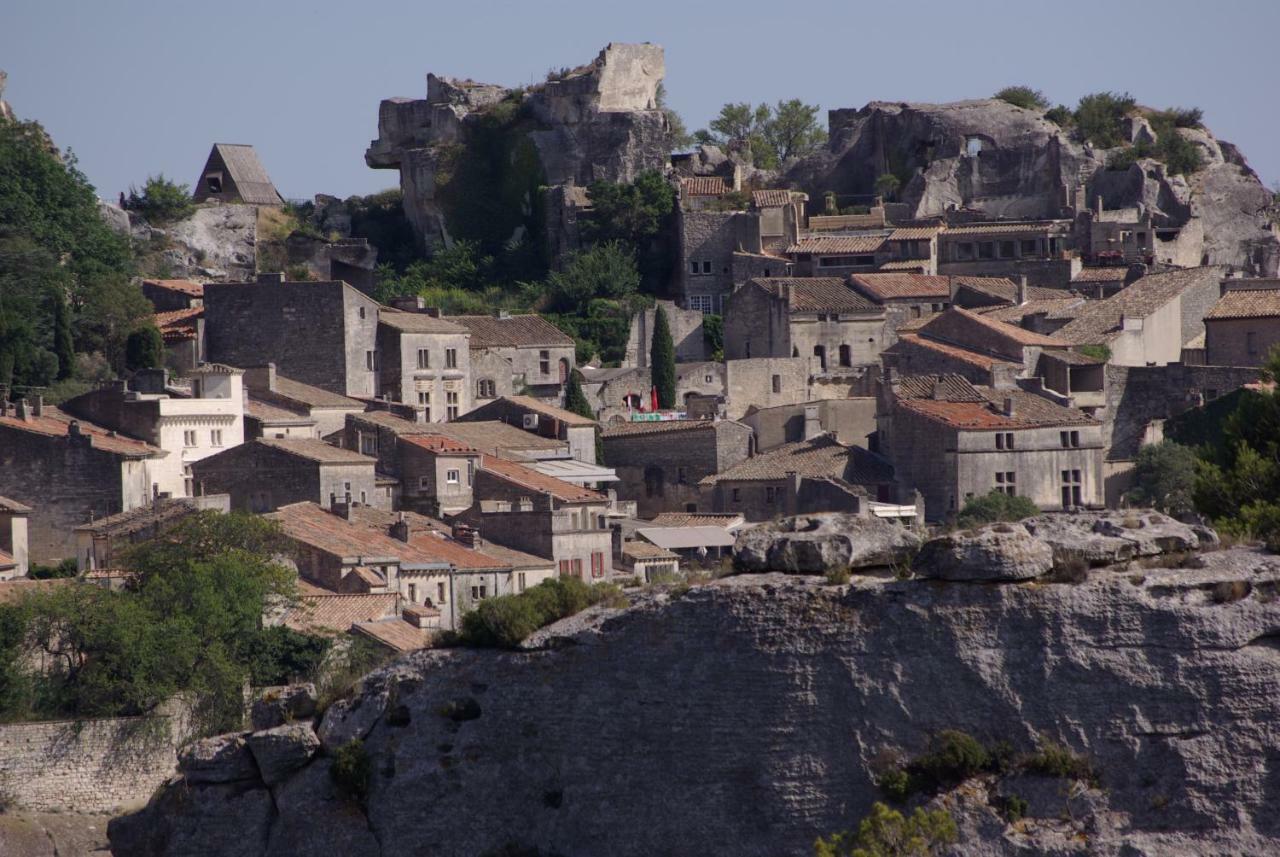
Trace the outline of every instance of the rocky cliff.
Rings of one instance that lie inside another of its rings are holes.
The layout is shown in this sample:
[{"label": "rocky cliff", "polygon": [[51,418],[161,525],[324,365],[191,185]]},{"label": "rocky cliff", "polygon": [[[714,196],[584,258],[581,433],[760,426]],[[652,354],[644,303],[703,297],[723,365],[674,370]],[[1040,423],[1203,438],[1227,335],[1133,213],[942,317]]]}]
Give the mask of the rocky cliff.
[{"label": "rocky cliff", "polygon": [[[1225,264],[1256,274],[1273,275],[1280,266],[1280,243],[1264,212],[1272,197],[1237,149],[1203,129],[1176,129],[1199,149],[1204,166],[1189,176],[1171,175],[1161,162],[1143,158],[1124,170],[1106,170],[1111,151],[1082,142],[1037,111],[1020,108],[994,98],[943,104],[873,102],[860,109],[836,109],[829,113],[830,143],[828,150],[793,167],[787,178],[819,200],[827,190],[842,194],[873,194],[876,178],[889,172],[902,181],[901,197],[914,217],[938,216],[951,207],[975,209],[995,218],[1028,219],[1064,217],[1094,205],[1100,196],[1106,209],[1145,207],[1157,228],[1180,232],[1171,260],[1179,265]],[[1125,122],[1131,139],[1155,139],[1150,124],[1137,116]]]},{"label": "rocky cliff", "polygon": [[[1026,751],[1047,740],[1062,743],[1087,759],[1098,775],[1092,783],[1038,774],[985,775],[930,799],[954,815],[962,836],[953,854],[1262,855],[1280,849],[1280,565],[1275,558],[1242,549],[1140,558],[1084,572],[1077,583],[949,581],[856,576],[850,585],[824,585],[818,577],[749,574],[691,588],[636,596],[630,608],[587,613],[540,633],[526,652],[422,651],[367,679],[362,693],[329,709],[317,731],[324,748],[314,755],[308,734],[290,745],[280,731],[222,739],[184,763],[185,773],[139,814],[112,821],[110,835],[115,855],[262,854],[532,855],[807,854],[815,836],[850,826],[880,797],[873,773],[886,757],[918,755],[939,730],[958,729]],[[373,772],[365,805],[341,795],[330,772],[334,750],[359,736]],[[996,808],[1012,793],[1028,802],[1027,818],[1011,823]],[[1104,526],[1100,538],[1125,540]]]}]

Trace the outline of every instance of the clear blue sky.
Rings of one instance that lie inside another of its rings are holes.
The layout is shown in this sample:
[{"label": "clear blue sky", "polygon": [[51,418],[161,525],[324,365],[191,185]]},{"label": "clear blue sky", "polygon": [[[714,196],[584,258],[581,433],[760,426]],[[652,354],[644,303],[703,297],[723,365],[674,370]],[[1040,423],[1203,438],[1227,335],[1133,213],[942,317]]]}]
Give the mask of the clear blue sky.
[{"label": "clear blue sky", "polygon": [[301,199],[322,192],[343,196],[395,186],[396,173],[366,169],[362,153],[375,132],[380,98],[423,95],[427,71],[513,85],[541,80],[548,69],[588,62],[609,41],[653,41],[665,46],[669,100],[693,129],[705,124],[723,102],[799,97],[827,108],[861,106],[871,100],[943,101],[986,96],[1005,84],[1026,83],[1069,105],[1091,90],[1129,90],[1143,104],[1199,106],[1216,135],[1237,144],[1266,184],[1280,179],[1280,112],[1275,109],[1280,2],[1273,0],[1146,3],[1082,0],[1061,3],[917,0],[907,3],[807,0],[801,3],[580,0],[434,2],[297,0],[4,0],[0,21],[0,68],[9,72],[7,98],[21,116],[42,121],[60,146],[74,149],[85,172],[107,199],[156,171],[187,184],[194,181],[212,142],[253,143],[284,196]]}]

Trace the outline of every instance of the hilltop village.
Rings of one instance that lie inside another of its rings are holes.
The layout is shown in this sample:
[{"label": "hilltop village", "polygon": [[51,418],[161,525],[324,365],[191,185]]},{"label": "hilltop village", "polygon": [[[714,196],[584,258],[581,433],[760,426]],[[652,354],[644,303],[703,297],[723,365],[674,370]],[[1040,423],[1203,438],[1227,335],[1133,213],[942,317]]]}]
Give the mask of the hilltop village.
[{"label": "hilltop village", "polygon": [[[262,620],[301,634],[358,640],[392,656],[432,647],[467,631],[465,618],[486,602],[560,580],[629,589],[727,574],[747,532],[801,515],[926,539],[978,504],[1023,498],[1037,515],[1106,515],[1136,506],[1136,465],[1172,421],[1193,419],[1250,391],[1269,390],[1264,365],[1280,341],[1280,235],[1271,198],[1236,149],[1194,123],[1171,124],[1130,104],[1108,145],[1078,137],[1039,110],[996,98],[946,105],[874,102],[859,110],[832,109],[821,146],[765,166],[750,137],[679,144],[662,98],[663,51],[653,44],[609,44],[594,61],[522,90],[429,74],[425,97],[384,100],[366,163],[398,174],[400,216],[423,260],[458,259],[479,248],[493,269],[543,261],[549,286],[521,307],[481,284],[468,299],[389,267],[349,204],[322,194],[303,204],[284,200],[254,146],[213,143],[175,222],[160,229],[136,198],[100,204],[102,217],[119,234],[164,256],[164,273],[135,276],[156,350],[126,371],[62,398],[39,384],[15,385],[0,394],[0,578],[10,594],[63,585],[128,589],[138,547],[211,512],[252,514],[281,535],[297,597]],[[574,293],[575,264],[630,235],[636,268],[601,275],[595,293]],[[652,224],[620,228],[627,199],[653,201]],[[1163,154],[1173,138],[1194,153],[1195,167],[1175,171]]]}]

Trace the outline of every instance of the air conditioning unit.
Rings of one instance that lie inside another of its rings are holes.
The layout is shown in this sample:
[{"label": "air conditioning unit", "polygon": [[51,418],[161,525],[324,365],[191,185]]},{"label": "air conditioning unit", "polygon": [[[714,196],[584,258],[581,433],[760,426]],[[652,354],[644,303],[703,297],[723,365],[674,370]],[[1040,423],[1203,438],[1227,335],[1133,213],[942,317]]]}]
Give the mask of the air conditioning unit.
[{"label": "air conditioning unit", "polygon": [[522,425],[525,430],[537,430],[539,423],[539,414],[524,414],[522,418]]}]

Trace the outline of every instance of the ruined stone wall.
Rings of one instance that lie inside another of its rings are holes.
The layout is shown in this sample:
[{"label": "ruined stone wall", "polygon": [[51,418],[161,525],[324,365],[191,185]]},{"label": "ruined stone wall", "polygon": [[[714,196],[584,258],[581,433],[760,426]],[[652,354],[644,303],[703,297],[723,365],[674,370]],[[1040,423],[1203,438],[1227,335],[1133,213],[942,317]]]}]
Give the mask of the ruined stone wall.
[{"label": "ruined stone wall", "polygon": [[187,721],[179,713],[142,717],[0,724],[0,795],[9,810],[88,813],[105,812],[147,800],[156,788],[176,772],[176,750],[187,734]]},{"label": "ruined stone wall", "polygon": [[[730,361],[751,358],[789,358],[793,354],[791,340],[791,321],[787,301],[776,297],[754,283],[736,291],[725,303],[723,340],[725,358]],[[809,356],[810,351],[796,356]]]}]

